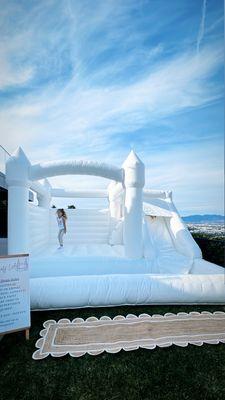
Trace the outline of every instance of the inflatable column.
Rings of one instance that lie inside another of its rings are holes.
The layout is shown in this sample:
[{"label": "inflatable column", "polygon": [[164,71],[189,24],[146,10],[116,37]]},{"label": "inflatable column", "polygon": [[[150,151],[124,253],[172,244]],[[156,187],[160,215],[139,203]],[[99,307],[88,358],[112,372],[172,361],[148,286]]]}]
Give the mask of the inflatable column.
[{"label": "inflatable column", "polygon": [[123,188],[121,183],[119,182],[114,181],[109,184],[108,189],[109,206],[110,214],[111,217],[114,218],[118,219],[122,217],[122,198]]},{"label": "inflatable column", "polygon": [[39,206],[48,209],[50,208],[51,200],[51,186],[48,180],[46,178],[44,181],[44,185],[45,193],[37,193],[37,197],[38,203]]},{"label": "inflatable column", "polygon": [[125,199],[124,208],[124,237],[125,255],[130,258],[141,258],[143,255],[142,226],[142,211],[143,207],[142,200],[142,192],[145,182],[145,168],[143,163],[138,157],[133,150],[132,150],[127,158],[123,164],[124,174]]},{"label": "inflatable column", "polygon": [[114,218],[116,218],[116,203],[114,199],[114,189],[116,185],[116,183],[117,182],[113,181],[108,185],[108,194],[109,206],[110,216]]},{"label": "inflatable column", "polygon": [[30,163],[21,148],[18,148],[14,154],[6,161],[6,182],[8,186],[8,254],[19,254],[28,252],[28,206],[29,184],[28,182],[29,178],[29,173]]}]

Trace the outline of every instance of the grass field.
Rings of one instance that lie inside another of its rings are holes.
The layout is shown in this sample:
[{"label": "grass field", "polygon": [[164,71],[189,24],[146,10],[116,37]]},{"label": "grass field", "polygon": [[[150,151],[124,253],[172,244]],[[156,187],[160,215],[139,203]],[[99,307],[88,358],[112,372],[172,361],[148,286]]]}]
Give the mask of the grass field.
[{"label": "grass field", "polygon": [[225,306],[137,306],[133,307],[123,306],[124,307],[105,308],[36,312],[32,312],[32,324],[29,341],[25,341],[23,332],[15,334],[6,335],[0,343],[0,400],[54,400],[70,400],[171,400],[219,400],[225,399],[225,344],[212,345],[206,344],[200,347],[190,345],[185,348],[174,346],[152,350],[141,349],[129,352],[122,351],[116,354],[104,353],[98,356],[86,355],[78,359],[67,356],[58,359],[49,357],[40,361],[31,360],[32,354],[35,350],[35,344],[44,321],[48,319],[53,319],[57,320],[63,317],[71,319],[79,316],[85,319],[90,316],[108,315],[112,317],[119,314],[124,315],[131,313],[138,315],[142,313],[157,314],[164,314],[170,312],[211,311],[225,311]]},{"label": "grass field", "polygon": [[203,258],[211,262],[215,263],[224,267],[225,263],[225,243],[224,238],[223,236],[219,237],[212,237],[208,235],[201,233],[196,233],[192,234],[194,238],[202,250]]}]

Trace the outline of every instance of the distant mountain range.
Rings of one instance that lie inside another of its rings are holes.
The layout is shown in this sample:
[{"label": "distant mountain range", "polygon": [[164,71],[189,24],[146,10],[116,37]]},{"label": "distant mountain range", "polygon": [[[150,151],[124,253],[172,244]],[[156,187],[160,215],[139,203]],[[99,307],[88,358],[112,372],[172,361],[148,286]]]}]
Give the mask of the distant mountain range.
[{"label": "distant mountain range", "polygon": [[225,223],[225,216],[219,215],[209,214],[205,214],[207,215],[193,215],[182,217],[182,218],[186,223],[201,224],[221,224]]}]

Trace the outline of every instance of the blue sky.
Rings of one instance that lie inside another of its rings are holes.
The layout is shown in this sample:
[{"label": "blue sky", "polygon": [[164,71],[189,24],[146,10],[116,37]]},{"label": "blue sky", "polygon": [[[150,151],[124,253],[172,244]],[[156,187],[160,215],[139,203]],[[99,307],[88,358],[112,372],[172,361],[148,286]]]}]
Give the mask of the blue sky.
[{"label": "blue sky", "polygon": [[[133,147],[146,166],[146,187],[156,189],[169,189],[173,191],[175,203],[182,215],[197,213],[223,213],[223,137],[224,125],[223,36],[223,0],[76,0],[8,1],[0,0],[1,11],[0,20],[0,113],[1,143],[11,152],[20,144],[32,162],[69,158],[97,160],[120,166]],[[99,178],[74,176],[51,178],[53,186],[68,188],[106,187],[109,181]]]}]

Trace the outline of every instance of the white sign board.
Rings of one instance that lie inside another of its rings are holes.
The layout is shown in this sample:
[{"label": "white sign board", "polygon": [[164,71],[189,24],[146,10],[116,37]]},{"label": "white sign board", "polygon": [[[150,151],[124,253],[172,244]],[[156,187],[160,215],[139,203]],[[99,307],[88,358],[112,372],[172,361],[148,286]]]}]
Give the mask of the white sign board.
[{"label": "white sign board", "polygon": [[30,303],[29,280],[29,258],[28,254],[21,254],[23,255],[3,256],[0,257],[0,334],[9,333],[13,331],[26,329],[30,327]]}]

